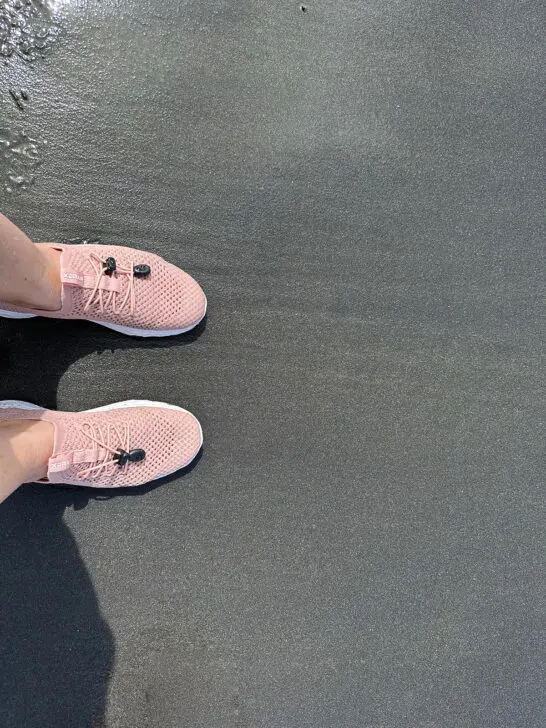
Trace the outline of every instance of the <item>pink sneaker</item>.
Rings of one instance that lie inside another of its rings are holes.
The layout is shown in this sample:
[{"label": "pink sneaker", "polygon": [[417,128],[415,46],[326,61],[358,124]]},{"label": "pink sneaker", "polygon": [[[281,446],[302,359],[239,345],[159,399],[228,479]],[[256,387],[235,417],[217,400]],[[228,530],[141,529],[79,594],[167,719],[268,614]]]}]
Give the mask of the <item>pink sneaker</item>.
[{"label": "pink sneaker", "polygon": [[0,402],[0,421],[29,419],[52,422],[55,430],[53,454],[49,461],[47,479],[40,482],[109,488],[141,485],[169,475],[190,464],[201,448],[203,440],[201,425],[193,415],[179,407],[162,403],[138,400],[122,402],[79,413],[50,411],[26,402],[6,400]]},{"label": "pink sneaker", "polygon": [[185,272],[154,254],[122,246],[50,244],[50,248],[61,251],[62,306],[60,310],[50,311],[16,307],[0,302],[0,316],[11,318],[29,318],[36,316],[65,319],[86,319],[125,334],[144,337],[177,335],[193,329],[205,316],[207,304],[206,297],[197,282]]}]

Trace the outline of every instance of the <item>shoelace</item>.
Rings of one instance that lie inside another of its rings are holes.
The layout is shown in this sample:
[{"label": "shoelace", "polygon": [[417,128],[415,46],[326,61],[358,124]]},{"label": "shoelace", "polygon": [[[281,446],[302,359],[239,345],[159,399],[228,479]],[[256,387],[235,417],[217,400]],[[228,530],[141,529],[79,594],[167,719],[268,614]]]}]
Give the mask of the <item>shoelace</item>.
[{"label": "shoelace", "polygon": [[[131,315],[133,315],[135,310],[135,292],[134,287],[135,267],[132,262],[130,268],[125,268],[115,264],[115,268],[112,272],[108,266],[108,259],[104,259],[92,251],[89,255],[89,260],[96,274],[96,283],[84,307],[84,312],[87,312],[91,306],[97,304],[101,313],[103,313],[106,306],[111,306],[114,314],[119,314],[129,302]],[[118,306],[118,293],[114,291],[110,291],[104,292],[100,287],[103,276],[110,275],[114,275],[114,273],[120,275],[128,277],[128,282],[127,291]]]},{"label": "shoelace", "polygon": [[129,446],[130,436],[130,428],[128,422],[122,422],[121,427],[111,424],[102,427],[96,424],[86,423],[79,427],[82,434],[106,452],[106,457],[96,465],[92,466],[81,471],[77,475],[78,479],[90,478],[95,480],[102,475],[110,477],[122,470],[126,472],[129,463],[127,459],[122,465],[119,460],[113,458],[121,453],[129,454],[130,450]]}]

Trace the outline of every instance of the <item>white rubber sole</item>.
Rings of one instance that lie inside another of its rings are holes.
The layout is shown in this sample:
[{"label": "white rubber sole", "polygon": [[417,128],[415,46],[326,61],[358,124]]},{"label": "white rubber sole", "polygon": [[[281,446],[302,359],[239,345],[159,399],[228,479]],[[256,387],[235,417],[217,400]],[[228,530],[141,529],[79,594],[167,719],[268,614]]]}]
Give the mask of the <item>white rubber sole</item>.
[{"label": "white rubber sole", "polygon": [[[186,413],[195,418],[199,426],[200,438],[200,444],[195,454],[188,461],[176,468],[176,469],[160,475],[147,482],[152,482],[173,474],[190,465],[200,451],[204,441],[202,428],[200,423],[194,415],[187,410],[177,406],[161,402],[145,400],[127,400],[96,408],[83,411],[86,412],[94,412],[109,411],[118,409],[140,407],[150,407],[174,410]],[[0,402],[0,409],[19,409],[28,411],[33,410],[43,410],[44,408],[28,402],[16,400],[5,400]]]},{"label": "white rubber sole", "polygon": [[46,408],[44,408],[27,402],[15,400],[4,400],[0,402],[0,409],[10,409],[12,408],[26,410],[41,410]]},{"label": "white rubber sole", "polygon": [[[205,309],[201,318],[195,323],[185,328],[169,330],[157,330],[133,328],[107,322],[89,319],[90,322],[97,324],[126,335],[137,337],[163,337],[174,336],[186,333],[199,325],[206,315],[208,302],[205,297]],[[34,314],[14,312],[0,309],[0,317],[12,319],[26,319],[38,317]]]},{"label": "white rubber sole", "polygon": [[26,319],[38,317],[34,314],[29,314],[9,311],[1,310],[0,308],[0,316],[5,318],[14,319]]}]

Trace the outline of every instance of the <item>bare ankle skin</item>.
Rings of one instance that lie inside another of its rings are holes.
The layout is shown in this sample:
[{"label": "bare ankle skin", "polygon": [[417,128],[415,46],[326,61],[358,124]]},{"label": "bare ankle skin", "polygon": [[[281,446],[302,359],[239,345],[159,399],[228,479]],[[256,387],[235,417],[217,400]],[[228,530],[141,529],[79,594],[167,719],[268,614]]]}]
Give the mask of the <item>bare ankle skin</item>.
[{"label": "bare ankle skin", "polygon": [[23,232],[4,216],[0,215],[0,259],[2,263],[0,270],[0,300],[12,305],[45,310],[58,310],[61,306],[60,252],[46,244],[34,244]]},{"label": "bare ankle skin", "polygon": [[23,420],[0,423],[0,503],[23,483],[36,481],[46,477],[48,461],[52,454],[54,443],[54,427],[52,423],[34,420]]},{"label": "bare ankle skin", "polygon": [[62,303],[62,291],[60,262],[61,256],[61,252],[46,244],[35,244],[35,246],[43,257],[45,262],[43,272],[41,290],[39,294],[39,304],[34,304],[32,307],[44,310],[60,310]]}]

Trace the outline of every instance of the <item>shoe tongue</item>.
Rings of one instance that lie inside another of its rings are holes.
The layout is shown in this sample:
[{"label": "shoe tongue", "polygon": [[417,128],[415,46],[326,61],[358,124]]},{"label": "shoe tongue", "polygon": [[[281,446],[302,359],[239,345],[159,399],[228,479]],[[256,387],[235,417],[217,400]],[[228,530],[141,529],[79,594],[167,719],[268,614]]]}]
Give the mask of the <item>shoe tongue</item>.
[{"label": "shoe tongue", "polygon": [[65,452],[67,441],[67,428],[66,424],[58,415],[55,411],[46,410],[41,419],[51,422],[54,427],[54,440],[53,453],[48,463],[48,480],[53,483],[58,482],[63,482],[59,475],[66,468],[60,467],[59,463],[63,459],[58,456]]},{"label": "shoe tongue", "polygon": [[53,454],[48,463],[48,479],[50,483],[62,483],[66,482],[67,471],[72,478],[76,470],[79,466],[88,467],[111,458],[110,452],[98,443],[94,443],[82,433],[76,423],[68,423],[55,417],[56,412],[48,412],[48,420],[54,423],[55,430]]},{"label": "shoe tongue", "polygon": [[[102,259],[98,257],[91,257],[93,248],[82,245],[65,245],[63,249],[63,253],[61,257],[61,280],[64,287],[69,287],[73,295],[78,296],[78,289],[92,290],[96,286],[98,273],[103,267]],[[102,275],[99,284],[99,289],[106,292],[113,291],[118,294],[124,294],[128,283],[124,275]],[[85,291],[83,295],[88,295]]]},{"label": "shoe tongue", "polygon": [[65,245],[63,249],[61,257],[61,280],[63,284],[67,285],[83,287],[86,276],[90,276],[94,272],[89,260],[89,256],[81,253],[80,246]]},{"label": "shoe tongue", "polygon": [[92,267],[89,260],[89,250],[83,245],[64,245],[62,250],[61,263],[61,275],[70,272],[80,273],[83,275],[88,274],[92,272]]}]

